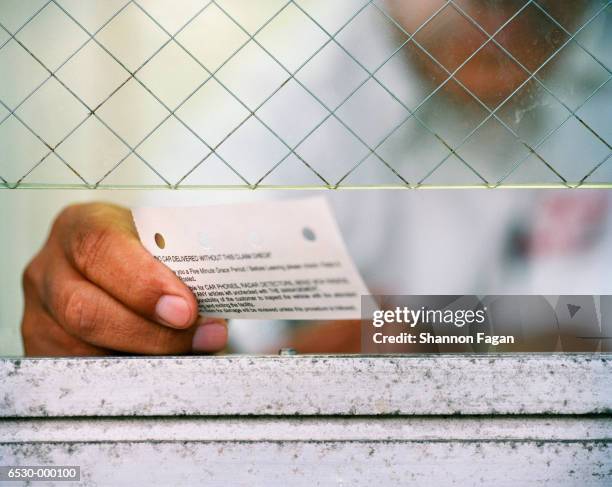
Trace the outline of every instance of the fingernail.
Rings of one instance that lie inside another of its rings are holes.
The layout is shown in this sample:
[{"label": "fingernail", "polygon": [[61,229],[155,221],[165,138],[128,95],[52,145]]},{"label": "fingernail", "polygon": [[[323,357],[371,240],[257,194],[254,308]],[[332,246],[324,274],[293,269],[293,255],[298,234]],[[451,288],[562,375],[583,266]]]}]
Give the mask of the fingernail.
[{"label": "fingernail", "polygon": [[215,352],[224,348],[227,341],[227,327],[217,321],[207,321],[197,327],[193,337],[192,346],[192,350],[196,352]]},{"label": "fingernail", "polygon": [[191,311],[189,305],[185,299],[178,296],[164,295],[158,301],[155,308],[155,313],[162,321],[171,326],[178,327],[184,327],[188,325],[191,319]]}]

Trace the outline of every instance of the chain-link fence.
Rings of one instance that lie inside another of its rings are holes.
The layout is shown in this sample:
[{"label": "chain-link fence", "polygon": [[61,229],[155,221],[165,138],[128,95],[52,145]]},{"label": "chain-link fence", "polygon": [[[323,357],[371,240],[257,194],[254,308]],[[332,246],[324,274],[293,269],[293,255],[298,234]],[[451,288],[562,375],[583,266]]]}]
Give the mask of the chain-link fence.
[{"label": "chain-link fence", "polygon": [[117,188],[122,187],[325,187],[575,187],[612,186],[612,2],[421,0],[416,1],[224,0],[158,1],[2,0],[0,8],[0,184],[1,188],[51,187]]}]

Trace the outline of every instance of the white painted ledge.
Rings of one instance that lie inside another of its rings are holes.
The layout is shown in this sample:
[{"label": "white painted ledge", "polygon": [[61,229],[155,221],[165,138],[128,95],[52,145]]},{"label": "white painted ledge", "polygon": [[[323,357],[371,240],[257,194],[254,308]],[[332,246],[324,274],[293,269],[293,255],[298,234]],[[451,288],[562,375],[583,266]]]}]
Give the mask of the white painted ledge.
[{"label": "white painted ledge", "polygon": [[0,360],[0,416],[18,418],[92,416],[100,417],[201,416],[255,415],[260,416],[317,415],[560,415],[610,414],[612,410],[612,354],[502,354],[498,355],[330,356],[251,357],[247,356],[207,357],[121,358],[6,359]]},{"label": "white painted ledge", "polygon": [[529,355],[344,356],[340,357],[316,356],[69,359],[0,360],[0,460],[3,465],[76,465],[81,467],[81,485],[116,486],[220,485],[313,486],[502,486],[606,487],[612,484],[612,356],[608,354]]},{"label": "white painted ledge", "polygon": [[44,419],[17,419],[3,420],[0,430],[0,444],[43,443],[67,442],[72,443],[111,442],[127,443],[140,442],[364,442],[400,441],[405,442],[517,442],[565,442],[582,443],[609,442],[612,437],[612,417],[507,417],[396,417],[368,418],[359,417],[272,417],[158,418]]}]

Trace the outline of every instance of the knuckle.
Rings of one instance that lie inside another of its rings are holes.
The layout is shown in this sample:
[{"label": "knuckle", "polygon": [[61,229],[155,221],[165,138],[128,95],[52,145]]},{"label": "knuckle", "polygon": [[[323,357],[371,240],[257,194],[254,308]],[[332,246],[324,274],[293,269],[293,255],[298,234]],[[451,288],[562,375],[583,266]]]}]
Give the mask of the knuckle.
[{"label": "knuckle", "polygon": [[25,344],[29,343],[34,335],[34,329],[35,321],[31,318],[31,313],[27,307],[26,307],[21,323],[20,329],[23,343]]},{"label": "knuckle", "polygon": [[125,225],[126,217],[124,213],[129,214],[129,210],[100,202],[75,204],[65,207],[56,219],[52,233],[60,238],[72,262],[79,270],[84,271],[100,262],[99,258],[108,247],[114,237],[120,234]]},{"label": "knuckle", "polygon": [[64,294],[60,299],[62,309],[60,313],[63,317],[63,321],[66,327],[78,336],[87,339],[95,335],[99,327],[99,306],[95,299],[93,299],[77,288]]},{"label": "knuckle", "polygon": [[157,261],[153,260],[152,262],[138,262],[138,278],[136,279],[132,276],[124,281],[125,292],[129,296],[138,297],[138,302],[142,304],[147,310],[152,310],[160,297],[164,294],[163,290],[167,288],[168,282],[167,276],[161,276],[159,270]]},{"label": "knuckle", "polygon": [[71,244],[71,251],[75,266],[83,273],[88,274],[91,269],[102,264],[104,254],[108,251],[114,232],[111,225],[107,224],[94,223],[86,228],[78,229],[73,238]]},{"label": "knuckle", "polygon": [[158,326],[155,333],[152,334],[150,344],[150,350],[152,354],[158,354],[160,355],[172,353],[178,353],[183,352],[185,347],[181,345],[184,340],[180,340],[180,332],[160,326]]},{"label": "knuckle", "polygon": [[79,217],[83,213],[89,213],[94,212],[97,210],[101,210],[104,204],[96,202],[87,202],[83,203],[73,203],[68,205],[63,208],[58,217],[58,219],[63,219],[71,221]]},{"label": "knuckle", "polygon": [[52,226],[51,233],[53,235],[57,233],[60,233],[66,229],[68,229],[78,220],[79,216],[83,211],[86,205],[78,203],[76,204],[71,204],[63,208],[57,216],[54,221]]},{"label": "knuckle", "polygon": [[38,267],[36,257],[26,266],[22,275],[22,288],[25,294],[27,294],[36,287],[36,284],[39,280],[39,275],[37,267]]},{"label": "knuckle", "polygon": [[25,267],[21,276],[21,283],[25,298],[26,297],[34,295],[40,296],[43,292],[44,286],[48,275],[51,274],[48,270],[50,259],[48,252],[43,248],[40,252],[31,259]]}]

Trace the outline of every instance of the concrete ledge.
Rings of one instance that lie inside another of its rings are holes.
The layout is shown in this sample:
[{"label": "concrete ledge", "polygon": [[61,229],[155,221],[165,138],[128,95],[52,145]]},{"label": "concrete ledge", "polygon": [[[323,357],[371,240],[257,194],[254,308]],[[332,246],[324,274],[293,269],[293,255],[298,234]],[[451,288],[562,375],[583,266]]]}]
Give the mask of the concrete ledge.
[{"label": "concrete ledge", "polygon": [[[4,464],[39,465],[76,465],[81,467],[81,486],[185,486],[208,485],[251,486],[374,486],[537,487],[609,487],[612,479],[609,444],[594,442],[404,442],[363,440],[358,442],[319,442],[315,441],[269,442],[118,442],[0,444],[0,452]],[[52,484],[61,487],[62,483]]]},{"label": "concrete ledge", "polygon": [[612,439],[612,417],[532,417],[528,416],[476,417],[455,416],[451,417],[358,417],[276,417],[154,418],[18,419],[3,420],[0,430],[0,444],[23,443],[50,443],[65,442],[76,443],[109,442],[129,443],[138,442],[295,442],[304,441],[331,442],[383,442],[390,441],[413,442],[539,442],[610,443]]},{"label": "concrete ledge", "polygon": [[250,357],[246,356],[208,357],[9,359],[0,360],[0,416],[18,418],[92,416],[102,417],[145,416],[204,416],[253,415],[261,416],[318,415],[562,415],[609,414],[612,410],[612,354],[501,354],[497,355],[331,356]]},{"label": "concrete ledge", "polygon": [[0,457],[5,465],[75,465],[81,468],[81,485],[219,485],[415,485],[506,486],[605,487],[612,481],[610,446],[612,442],[612,355],[601,354],[366,356],[201,357],[1,360],[0,373]]}]

